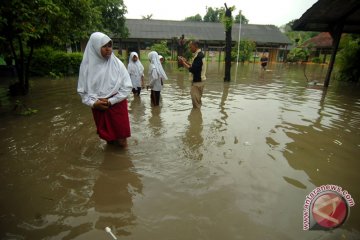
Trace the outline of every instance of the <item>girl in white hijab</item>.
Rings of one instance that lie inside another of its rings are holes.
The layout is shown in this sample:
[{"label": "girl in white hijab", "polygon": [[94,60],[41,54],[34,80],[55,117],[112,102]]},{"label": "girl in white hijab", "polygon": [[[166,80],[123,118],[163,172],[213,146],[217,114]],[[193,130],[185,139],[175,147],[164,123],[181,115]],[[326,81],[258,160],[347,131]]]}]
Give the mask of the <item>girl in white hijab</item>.
[{"label": "girl in white hijab", "polygon": [[109,143],[118,142],[122,146],[126,147],[126,138],[131,136],[130,129],[129,118],[127,104],[127,99],[132,89],[131,79],[124,65],[112,52],[112,40],[106,35],[100,32],[96,32],[91,35],[86,47],[80,67],[77,91],[80,95],[83,103],[91,107],[99,136]]},{"label": "girl in white hijab", "polygon": [[158,53],[154,51],[153,51],[148,54],[149,61],[150,59],[149,74],[149,85],[151,89],[151,101],[154,106],[158,106],[160,101],[160,93],[162,89],[162,82],[163,80],[167,80],[168,78],[161,64]]},{"label": "girl in white hijab", "polygon": [[139,59],[138,58],[138,54],[135,52],[131,52],[129,59],[128,67],[128,71],[132,82],[133,87],[132,91],[135,97],[136,96],[140,96],[141,89],[144,84],[144,68]]}]

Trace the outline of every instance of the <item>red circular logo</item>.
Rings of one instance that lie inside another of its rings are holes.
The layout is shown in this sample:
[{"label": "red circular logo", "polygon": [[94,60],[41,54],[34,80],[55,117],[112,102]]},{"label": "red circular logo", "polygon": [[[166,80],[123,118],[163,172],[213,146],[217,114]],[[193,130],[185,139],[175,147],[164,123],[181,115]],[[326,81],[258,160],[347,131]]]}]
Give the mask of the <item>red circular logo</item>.
[{"label": "red circular logo", "polygon": [[347,204],[341,196],[336,193],[323,193],[316,198],[312,207],[312,213],[314,218],[317,223],[323,227],[328,228],[334,228],[338,227],[343,224],[346,219],[348,213],[348,209]]}]

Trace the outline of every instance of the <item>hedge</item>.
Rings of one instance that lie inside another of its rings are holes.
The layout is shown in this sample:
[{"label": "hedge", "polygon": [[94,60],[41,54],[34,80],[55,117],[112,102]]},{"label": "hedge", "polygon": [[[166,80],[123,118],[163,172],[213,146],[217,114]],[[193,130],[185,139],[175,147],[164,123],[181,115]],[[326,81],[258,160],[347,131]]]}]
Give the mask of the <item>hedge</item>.
[{"label": "hedge", "polygon": [[50,47],[45,47],[43,48],[34,50],[33,57],[31,61],[30,69],[31,75],[42,76],[56,76],[71,75],[78,74],[80,65],[82,60],[82,53],[68,53],[63,51],[55,50]]}]

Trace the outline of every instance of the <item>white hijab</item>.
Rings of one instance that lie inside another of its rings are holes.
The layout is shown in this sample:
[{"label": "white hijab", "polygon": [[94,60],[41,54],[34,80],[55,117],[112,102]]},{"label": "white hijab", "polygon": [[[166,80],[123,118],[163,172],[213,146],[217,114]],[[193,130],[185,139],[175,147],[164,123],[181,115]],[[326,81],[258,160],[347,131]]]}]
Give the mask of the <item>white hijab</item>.
[{"label": "white hijab", "polygon": [[168,78],[164,70],[163,69],[162,65],[160,61],[158,53],[154,51],[153,51],[148,54],[149,61],[150,59],[151,64],[149,68],[150,73],[153,67],[154,68],[155,68],[160,77],[164,80],[167,80]]},{"label": "white hijab", "polygon": [[126,78],[125,74],[128,74],[124,65],[113,53],[108,59],[101,56],[101,47],[112,41],[108,36],[100,32],[94,32],[90,37],[89,41],[87,44],[80,67],[77,91],[80,94],[87,95],[91,98],[107,98],[117,93],[121,86],[121,80]]},{"label": "white hijab", "polygon": [[[144,68],[140,61],[136,52],[131,52],[129,59],[128,68],[128,70],[129,74],[133,74],[137,76],[142,76],[143,74]],[[132,60],[134,56],[135,56],[139,59],[135,62]]]}]

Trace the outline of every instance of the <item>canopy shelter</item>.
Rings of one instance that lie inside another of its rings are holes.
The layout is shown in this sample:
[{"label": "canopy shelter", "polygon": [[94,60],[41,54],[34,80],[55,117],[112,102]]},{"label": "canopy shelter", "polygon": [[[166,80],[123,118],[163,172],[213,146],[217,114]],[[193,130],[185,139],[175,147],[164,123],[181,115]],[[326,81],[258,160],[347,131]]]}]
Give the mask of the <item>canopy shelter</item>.
[{"label": "canopy shelter", "polygon": [[360,33],[360,0],[319,0],[301,16],[302,17],[293,23],[293,30],[312,31],[329,32],[333,38],[332,49],[332,53],[324,84],[324,87],[328,87],[330,79],[331,73],[332,72],[336,54],[341,36],[342,33]]}]

